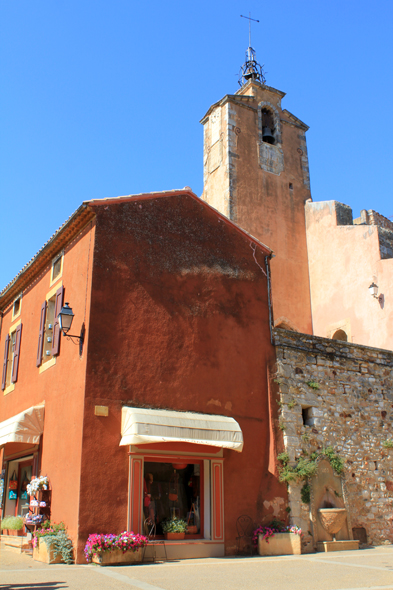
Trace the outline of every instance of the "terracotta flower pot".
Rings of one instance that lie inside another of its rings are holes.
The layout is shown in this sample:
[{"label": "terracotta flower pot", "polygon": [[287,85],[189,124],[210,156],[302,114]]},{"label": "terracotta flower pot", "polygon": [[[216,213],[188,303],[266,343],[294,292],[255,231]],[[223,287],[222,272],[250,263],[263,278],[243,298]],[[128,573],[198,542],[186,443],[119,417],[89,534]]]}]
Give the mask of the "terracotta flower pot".
[{"label": "terracotta flower pot", "polygon": [[181,532],[183,533],[165,533],[165,536],[167,540],[181,540],[185,538],[185,532]]}]

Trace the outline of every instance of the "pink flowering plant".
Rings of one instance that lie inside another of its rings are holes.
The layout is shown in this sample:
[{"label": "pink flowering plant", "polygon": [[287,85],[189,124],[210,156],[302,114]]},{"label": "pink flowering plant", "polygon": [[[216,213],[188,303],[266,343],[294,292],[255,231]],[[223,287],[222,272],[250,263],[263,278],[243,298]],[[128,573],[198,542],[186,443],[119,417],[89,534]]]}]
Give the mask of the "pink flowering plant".
[{"label": "pink flowering plant", "polygon": [[258,544],[258,538],[260,534],[264,540],[269,544],[269,538],[273,537],[277,533],[293,533],[302,536],[302,532],[300,528],[294,525],[290,526],[285,525],[277,520],[273,520],[269,525],[257,527],[253,532],[252,542],[256,547]]},{"label": "pink flowering plant", "polygon": [[33,532],[32,544],[34,548],[38,546],[38,540],[41,538],[50,536],[53,537],[57,535],[61,531],[65,531],[65,526],[63,522],[56,524],[48,520],[42,524],[41,528],[40,528]]},{"label": "pink flowering plant", "polygon": [[84,550],[84,552],[87,562],[91,562],[94,555],[109,551],[113,551],[115,549],[121,549],[124,554],[127,551],[136,551],[148,544],[148,538],[142,535],[136,534],[132,532],[124,531],[120,535],[106,534],[91,534],[88,538]]}]

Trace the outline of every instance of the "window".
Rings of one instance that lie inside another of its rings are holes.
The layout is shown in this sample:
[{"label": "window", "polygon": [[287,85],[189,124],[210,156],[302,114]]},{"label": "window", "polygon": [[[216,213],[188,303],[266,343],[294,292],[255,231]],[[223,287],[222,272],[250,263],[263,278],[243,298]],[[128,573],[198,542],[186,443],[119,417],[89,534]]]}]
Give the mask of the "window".
[{"label": "window", "polygon": [[64,252],[62,252],[54,258],[52,262],[51,274],[51,278],[50,285],[54,284],[57,280],[61,278],[63,268]]},{"label": "window", "polygon": [[303,425],[306,426],[313,426],[314,424],[313,408],[311,407],[302,407],[302,415]]},{"label": "window", "polygon": [[187,534],[197,536],[202,533],[201,526],[201,476],[202,462],[186,463],[144,462],[144,499],[143,504],[144,520],[150,520],[156,524],[156,535],[163,535],[162,523],[167,520],[178,518],[184,519],[188,523]]},{"label": "window", "polygon": [[20,351],[22,326],[20,322],[16,327],[14,326],[6,337],[5,342],[2,377],[2,389],[6,394],[8,389],[17,381],[18,375]]},{"label": "window", "polygon": [[20,294],[14,301],[13,305],[12,314],[12,320],[13,320],[19,316],[21,312],[22,298],[22,294]]},{"label": "window", "polygon": [[41,307],[38,345],[37,352],[36,366],[40,366],[53,359],[60,353],[60,329],[57,317],[63,304],[64,287],[62,286],[54,292],[50,292]]}]

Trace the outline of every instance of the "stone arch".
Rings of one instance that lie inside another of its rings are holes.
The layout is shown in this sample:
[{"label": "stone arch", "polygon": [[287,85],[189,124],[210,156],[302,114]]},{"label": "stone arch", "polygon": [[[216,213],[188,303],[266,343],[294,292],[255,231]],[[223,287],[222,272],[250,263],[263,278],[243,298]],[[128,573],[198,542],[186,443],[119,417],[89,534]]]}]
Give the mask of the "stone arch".
[{"label": "stone arch", "polygon": [[348,342],[348,337],[346,332],[344,330],[340,329],[339,329],[335,331],[332,336],[332,339],[337,340]]}]

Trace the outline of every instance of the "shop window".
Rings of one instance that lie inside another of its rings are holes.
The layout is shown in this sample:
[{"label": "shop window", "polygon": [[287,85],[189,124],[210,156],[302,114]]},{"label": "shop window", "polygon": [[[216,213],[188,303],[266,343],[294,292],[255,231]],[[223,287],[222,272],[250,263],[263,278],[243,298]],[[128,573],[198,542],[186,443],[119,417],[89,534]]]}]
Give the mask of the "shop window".
[{"label": "shop window", "polygon": [[21,323],[6,335],[4,352],[2,378],[2,389],[6,394],[8,389],[17,381],[18,375],[20,351],[22,325]]},{"label": "shop window", "polygon": [[184,519],[188,524],[187,535],[198,536],[202,533],[201,502],[201,462],[195,463],[184,463],[144,462],[143,503],[144,521],[154,522],[156,526],[156,535],[163,535],[162,522],[176,518]]},{"label": "shop window", "polygon": [[52,262],[51,273],[51,285],[58,280],[62,276],[63,264],[64,256],[64,252],[61,252],[58,256],[54,258]]},{"label": "shop window", "polygon": [[62,285],[56,292],[51,292],[41,306],[39,334],[37,353],[36,365],[40,366],[54,359],[60,353],[60,331],[58,319],[58,315],[63,304],[64,288]]}]

